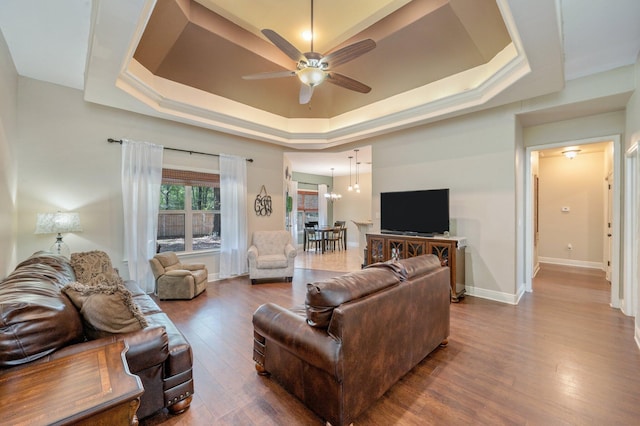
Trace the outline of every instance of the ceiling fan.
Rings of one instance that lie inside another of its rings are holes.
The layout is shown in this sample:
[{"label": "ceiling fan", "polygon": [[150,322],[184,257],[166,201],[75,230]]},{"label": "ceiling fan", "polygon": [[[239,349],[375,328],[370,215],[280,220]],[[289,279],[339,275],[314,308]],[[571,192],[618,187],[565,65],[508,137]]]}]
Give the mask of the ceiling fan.
[{"label": "ceiling fan", "polygon": [[344,75],[331,71],[336,67],[352,60],[375,48],[376,44],[372,39],[366,39],[352,44],[325,55],[313,51],[313,0],[311,0],[311,51],[303,54],[298,49],[277,33],[270,29],[264,29],[260,31],[278,48],[297,63],[296,70],[286,71],[267,72],[243,76],[243,79],[251,80],[297,76],[301,82],[299,97],[299,104],[306,104],[310,102],[314,88],[326,80],[331,83],[361,93],[370,93],[371,87]]}]

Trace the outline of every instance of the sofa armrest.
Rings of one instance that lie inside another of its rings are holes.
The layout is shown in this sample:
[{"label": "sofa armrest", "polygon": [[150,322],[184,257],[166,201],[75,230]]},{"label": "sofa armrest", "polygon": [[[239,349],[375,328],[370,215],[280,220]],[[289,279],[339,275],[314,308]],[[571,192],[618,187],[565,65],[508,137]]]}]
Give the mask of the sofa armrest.
[{"label": "sofa armrest", "polygon": [[249,260],[256,260],[258,256],[258,250],[256,246],[254,245],[253,245],[249,247],[248,252],[248,256]]},{"label": "sofa armrest", "polygon": [[123,334],[119,338],[123,340],[128,344],[129,348],[125,355],[129,366],[130,371],[134,374],[151,366],[158,365],[164,363],[169,354],[168,343],[168,335],[163,327],[149,327],[142,330],[130,333]]},{"label": "sofa armrest", "polygon": [[297,254],[297,251],[295,247],[290,243],[288,243],[285,247],[285,255],[289,258],[295,258]]},{"label": "sofa armrest", "polygon": [[192,264],[181,264],[181,268],[185,270],[191,271],[195,271],[205,269],[206,266],[204,264],[200,263],[196,263]]},{"label": "sofa armrest", "polygon": [[165,272],[165,269],[162,265],[156,258],[153,258],[149,260],[149,263],[153,274],[156,279],[160,276]]},{"label": "sofa armrest", "polygon": [[130,372],[134,374],[151,366],[164,363],[169,354],[168,347],[168,337],[164,327],[149,327],[143,330],[122,334],[117,334],[68,346],[54,352],[38,361],[43,362],[75,354],[94,348],[106,345],[119,340],[124,340],[129,347],[125,355],[129,368]]},{"label": "sofa armrest", "polygon": [[254,330],[268,340],[272,341],[306,362],[327,372],[340,380],[343,375],[340,367],[341,343],[327,334],[326,330],[314,328],[307,324],[305,318],[275,304],[268,303],[258,307],[253,316]]},{"label": "sofa armrest", "polygon": [[167,271],[164,275],[164,276],[171,277],[181,277],[190,276],[191,274],[192,273],[188,270],[184,269],[174,269],[176,270]]}]

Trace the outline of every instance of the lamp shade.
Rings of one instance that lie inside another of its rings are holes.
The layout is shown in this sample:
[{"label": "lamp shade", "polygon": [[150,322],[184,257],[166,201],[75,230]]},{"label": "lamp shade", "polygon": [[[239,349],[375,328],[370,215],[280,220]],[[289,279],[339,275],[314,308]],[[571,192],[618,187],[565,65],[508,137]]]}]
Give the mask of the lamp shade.
[{"label": "lamp shade", "polygon": [[35,234],[65,233],[68,232],[81,232],[82,229],[78,212],[58,212],[56,213],[38,213],[37,218]]}]

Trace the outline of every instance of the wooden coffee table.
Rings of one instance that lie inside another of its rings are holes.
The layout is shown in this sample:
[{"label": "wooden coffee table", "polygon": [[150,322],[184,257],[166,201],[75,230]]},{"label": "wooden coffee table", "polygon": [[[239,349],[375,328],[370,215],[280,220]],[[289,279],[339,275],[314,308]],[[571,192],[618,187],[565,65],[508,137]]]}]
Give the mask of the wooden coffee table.
[{"label": "wooden coffee table", "polygon": [[124,355],[127,349],[126,343],[119,341],[47,362],[12,371],[0,376],[0,423],[16,425],[78,424],[85,425],[138,425],[136,414],[143,388],[138,377],[130,373]]}]

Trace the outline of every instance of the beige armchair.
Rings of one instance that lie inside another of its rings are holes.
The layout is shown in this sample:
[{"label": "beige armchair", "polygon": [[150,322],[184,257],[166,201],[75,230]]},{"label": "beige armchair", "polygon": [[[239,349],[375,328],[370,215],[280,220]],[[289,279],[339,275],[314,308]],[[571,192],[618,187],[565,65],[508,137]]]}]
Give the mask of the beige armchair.
[{"label": "beige armchair", "polygon": [[163,300],[178,299],[191,299],[203,292],[206,288],[208,277],[208,271],[204,264],[181,264],[177,255],[173,252],[164,252],[155,255],[150,261],[151,268],[156,280],[156,293],[159,299]]},{"label": "beige armchair", "polygon": [[257,279],[273,278],[284,277],[287,281],[291,282],[293,277],[294,261],[297,253],[296,249],[291,243],[291,236],[289,232],[282,230],[278,231],[254,231],[252,238],[252,244],[248,251],[249,273],[252,284],[255,284]]}]

